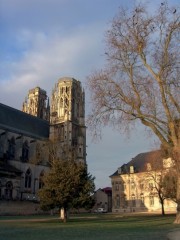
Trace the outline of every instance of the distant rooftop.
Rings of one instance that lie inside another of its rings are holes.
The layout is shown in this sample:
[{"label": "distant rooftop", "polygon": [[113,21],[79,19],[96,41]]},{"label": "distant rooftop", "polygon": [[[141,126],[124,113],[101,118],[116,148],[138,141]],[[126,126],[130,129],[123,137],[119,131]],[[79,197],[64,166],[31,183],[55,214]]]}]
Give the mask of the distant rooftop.
[{"label": "distant rooftop", "polygon": [[[126,164],[124,164],[120,167],[121,169],[121,174],[126,174],[130,172],[130,166],[133,166],[135,172],[142,172],[146,171],[147,167],[147,163],[153,164],[151,165],[154,166],[156,165],[156,168],[161,168],[162,166],[162,161],[159,160],[162,160],[161,151],[159,150],[154,150],[156,151],[152,151],[138,154],[138,155]],[[118,170],[117,171],[110,176],[110,177],[117,176],[119,175]]]}]

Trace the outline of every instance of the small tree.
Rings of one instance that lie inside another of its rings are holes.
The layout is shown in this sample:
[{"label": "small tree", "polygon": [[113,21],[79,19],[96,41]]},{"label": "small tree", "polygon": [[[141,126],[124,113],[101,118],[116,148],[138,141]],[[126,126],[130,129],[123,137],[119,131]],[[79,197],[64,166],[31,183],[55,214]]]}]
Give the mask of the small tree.
[{"label": "small tree", "polygon": [[163,176],[163,172],[161,171],[149,171],[146,175],[147,182],[149,183],[148,190],[154,194],[158,196],[161,206],[161,211],[162,215],[165,215],[164,204],[164,200],[165,202],[166,197],[164,193],[163,184],[162,186]]},{"label": "small tree", "polygon": [[150,160],[146,165],[146,172],[144,178],[140,180],[140,184],[141,184],[145,183],[146,189],[149,194],[156,196],[158,196],[162,211],[162,215],[165,215],[164,204],[165,200],[168,199],[175,201],[176,196],[177,176],[176,172],[174,168],[174,162],[173,160],[169,158],[167,159],[163,158],[164,152],[159,150],[160,151],[154,151],[154,152],[151,156]]},{"label": "small tree", "polygon": [[73,208],[81,208],[79,207],[91,208],[94,202],[91,196],[94,192],[95,188],[94,182],[94,178],[88,173],[86,167],[82,164],[76,162],[72,160],[54,160],[51,164],[51,168],[49,172],[45,174],[44,179],[44,184],[43,188],[39,190],[40,204],[43,210],[52,209],[57,207],[60,209],[64,209],[64,223],[67,219],[67,213],[68,209]]}]

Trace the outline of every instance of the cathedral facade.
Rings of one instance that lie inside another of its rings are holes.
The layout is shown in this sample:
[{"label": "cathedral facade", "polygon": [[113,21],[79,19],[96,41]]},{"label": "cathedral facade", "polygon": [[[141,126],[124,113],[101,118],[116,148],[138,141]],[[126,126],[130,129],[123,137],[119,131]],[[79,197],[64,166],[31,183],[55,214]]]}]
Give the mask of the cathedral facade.
[{"label": "cathedral facade", "polygon": [[50,143],[56,150],[56,157],[59,159],[71,159],[86,164],[86,137],[85,114],[85,94],[79,81],[75,79],[66,77],[58,80],[52,92],[51,100],[47,96],[46,91],[38,87],[30,90],[22,106],[22,111],[15,109],[0,103],[0,198],[2,201],[13,200],[23,200],[38,201],[37,192],[43,185],[42,177],[49,168],[49,162],[51,158]]}]

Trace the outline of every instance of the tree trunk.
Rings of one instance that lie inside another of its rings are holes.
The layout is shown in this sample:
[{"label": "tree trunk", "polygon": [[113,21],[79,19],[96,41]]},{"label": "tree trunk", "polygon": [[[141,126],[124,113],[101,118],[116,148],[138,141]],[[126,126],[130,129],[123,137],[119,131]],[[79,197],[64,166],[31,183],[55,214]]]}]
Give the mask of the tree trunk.
[{"label": "tree trunk", "polygon": [[67,209],[65,208],[61,208],[60,211],[60,218],[65,224],[67,221],[67,217],[68,217],[67,213]]},{"label": "tree trunk", "polygon": [[180,173],[178,173],[177,180],[177,211],[176,218],[174,222],[174,223],[179,224],[180,224]]},{"label": "tree trunk", "polygon": [[176,163],[177,177],[177,194],[176,192],[177,200],[176,198],[177,204],[177,211],[176,218],[174,222],[174,223],[179,224],[180,224],[180,143],[179,146],[175,149],[174,154],[174,158]]},{"label": "tree trunk", "polygon": [[162,215],[164,216],[165,215],[164,206],[164,201],[162,199],[161,203]]},{"label": "tree trunk", "polygon": [[158,190],[158,195],[161,206],[161,213],[164,217],[165,214],[164,207],[164,199],[161,193],[161,190]]}]

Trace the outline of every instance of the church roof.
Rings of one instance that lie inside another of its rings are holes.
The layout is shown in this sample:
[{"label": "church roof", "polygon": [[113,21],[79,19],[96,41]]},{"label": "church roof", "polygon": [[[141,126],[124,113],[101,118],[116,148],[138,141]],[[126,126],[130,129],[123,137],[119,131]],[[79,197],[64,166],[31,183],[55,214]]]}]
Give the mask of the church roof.
[{"label": "church roof", "polygon": [[39,118],[23,112],[8,106],[0,103],[0,128],[10,131],[14,132],[35,138],[43,139],[49,137],[49,122],[46,121]]},{"label": "church roof", "polygon": [[[124,164],[120,167],[121,169],[121,174],[126,174],[130,173],[130,166],[133,166],[134,168],[134,172],[143,172],[147,170],[147,164],[150,163],[152,167],[153,168],[157,170],[162,168],[162,160],[161,151],[159,150],[155,150],[157,151],[153,151],[142,153],[139,154],[126,164]],[[110,176],[110,177],[117,176],[119,175],[117,169],[117,171]]]}]

